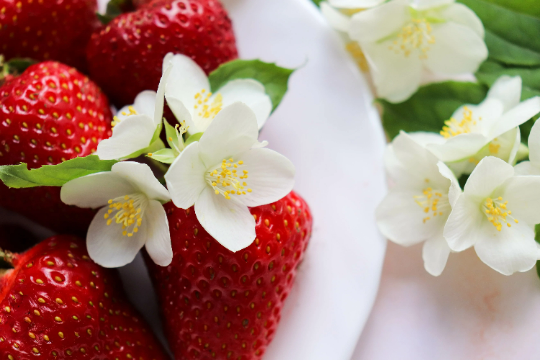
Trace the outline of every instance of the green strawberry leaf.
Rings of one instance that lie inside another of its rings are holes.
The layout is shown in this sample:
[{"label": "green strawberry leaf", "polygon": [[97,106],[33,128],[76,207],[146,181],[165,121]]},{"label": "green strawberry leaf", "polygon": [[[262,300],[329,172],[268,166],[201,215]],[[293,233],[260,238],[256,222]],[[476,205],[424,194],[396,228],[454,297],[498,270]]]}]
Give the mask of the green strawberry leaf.
[{"label": "green strawberry leaf", "polygon": [[266,63],[259,60],[233,60],[233,61],[223,64],[209,75],[209,79],[212,92],[216,92],[228,82],[237,79],[253,79],[258,81],[264,85],[266,92],[272,101],[273,107],[272,111],[275,110],[282,100],[288,88],[288,79],[295,70],[280,67],[272,63]]},{"label": "green strawberry leaf", "polygon": [[98,156],[94,155],[84,157],[80,157],[69,160],[56,165],[46,165],[36,169],[28,169],[26,164],[0,166],[0,180],[7,186],[11,188],[26,188],[42,186],[61,186],[71,180],[84,176],[99,172],[110,171],[112,167],[118,161],[112,160],[106,161],[100,160]]},{"label": "green strawberry leaf", "polygon": [[444,121],[448,120],[456,109],[465,104],[476,104],[481,102],[487,94],[487,87],[481,84],[466,82],[459,82],[449,81],[422,86],[413,96],[404,102],[397,104],[391,103],[382,99],[375,100],[383,107],[383,117],[382,115],[383,126],[389,138],[392,139],[399,134],[400,129],[407,132],[424,131],[439,133],[444,125]]}]

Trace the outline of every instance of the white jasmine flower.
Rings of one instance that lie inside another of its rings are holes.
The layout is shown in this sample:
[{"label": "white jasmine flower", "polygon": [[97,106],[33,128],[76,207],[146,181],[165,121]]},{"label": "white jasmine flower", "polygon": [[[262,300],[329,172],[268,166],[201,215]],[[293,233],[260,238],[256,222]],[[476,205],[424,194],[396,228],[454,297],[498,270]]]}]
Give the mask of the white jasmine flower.
[{"label": "white jasmine flower", "polygon": [[61,199],[64,203],[84,208],[102,208],[98,211],[89,228],[87,236],[87,247],[91,258],[97,263],[105,267],[118,267],[128,264],[133,260],[140,249],[144,246],[155,263],[162,266],[167,266],[172,260],[173,255],[167,217],[162,204],[169,201],[170,197],[166,188],[156,179],[148,165],[129,161],[116,163],[109,172],[103,172],[89,175],[69,181],[61,188]]},{"label": "white jasmine flower", "polygon": [[520,163],[515,166],[515,171],[517,175],[540,175],[540,123],[537,121],[533,126],[530,133],[528,142],[529,148],[529,161],[525,161]]},{"label": "white jasmine flower", "polygon": [[534,176],[516,176],[512,166],[500,159],[493,157],[486,157],[479,163],[470,176],[464,188],[463,192],[454,205],[444,230],[444,235],[451,249],[455,251],[462,251],[473,246],[477,254],[482,261],[497,271],[505,275],[510,275],[516,272],[528,271],[535,265],[538,258],[538,248],[535,240],[534,225],[540,222],[540,177]]},{"label": "white jasmine flower", "polygon": [[172,68],[168,67],[160,81],[157,93],[153,91],[144,91],[137,95],[133,105],[127,106],[121,109],[114,118],[113,124],[113,133],[111,138],[103,140],[99,143],[95,154],[102,160],[117,160],[136,157],[142,154],[162,149],[165,146],[159,137],[162,127],[162,122],[164,103],[165,82]]},{"label": "white jasmine flower", "polygon": [[272,111],[272,103],[270,97],[266,94],[264,86],[259,82],[252,79],[242,79],[230,81],[215,94],[210,93],[210,82],[203,70],[190,58],[184,55],[175,55],[169,54],[164,58],[164,63],[172,63],[172,68],[165,92],[167,103],[179,121],[186,121],[189,133],[193,134],[205,131],[218,113],[227,106],[238,101],[245,103],[256,115],[259,130],[264,124]]},{"label": "white jasmine flower", "polygon": [[351,20],[349,34],[352,39],[358,41],[367,59],[378,95],[392,102],[403,102],[418,89],[424,69],[436,73],[450,75],[475,72],[480,64],[487,58],[487,48],[483,40],[484,34],[483,25],[473,11],[461,4],[457,4],[453,1],[411,0],[392,0],[379,6],[356,13]]},{"label": "white jasmine flower", "polygon": [[294,182],[294,166],[287,158],[269,149],[261,148],[257,140],[258,130],[256,114],[244,103],[235,103],[220,111],[198,142],[188,145],[173,163],[165,176],[166,182],[173,201],[177,207],[186,209],[194,205],[197,217],[204,229],[225,247],[234,252],[249,246],[255,240],[255,221],[248,208],[271,203],[281,199],[292,190]]},{"label": "white jasmine flower", "polygon": [[332,27],[341,32],[348,32],[350,27],[350,17],[361,10],[377,6],[385,2],[385,0],[329,0],[320,3],[320,8],[323,15]]},{"label": "white jasmine flower", "polygon": [[445,266],[450,253],[450,249],[443,236],[444,225],[451,211],[451,207],[459,196],[461,191],[457,180],[449,168],[441,162],[430,152],[407,134],[403,132],[395,138],[388,148],[385,156],[387,171],[396,183],[378,207],[376,211],[376,218],[379,229],[387,238],[396,243],[407,247],[424,241],[423,257],[426,270],[432,275],[437,276],[441,274]]},{"label": "white jasmine flower", "polygon": [[467,105],[460,107],[446,123],[441,132],[444,140],[437,144],[427,145],[429,149],[441,160],[447,162],[454,162],[465,161],[461,164],[465,172],[470,172],[482,158],[489,155],[498,157],[508,162],[513,163],[520,145],[520,134],[518,126],[530,119],[540,111],[540,97],[536,97],[520,102],[521,92],[521,77],[514,77],[502,76],[493,85],[484,101],[478,105]]}]

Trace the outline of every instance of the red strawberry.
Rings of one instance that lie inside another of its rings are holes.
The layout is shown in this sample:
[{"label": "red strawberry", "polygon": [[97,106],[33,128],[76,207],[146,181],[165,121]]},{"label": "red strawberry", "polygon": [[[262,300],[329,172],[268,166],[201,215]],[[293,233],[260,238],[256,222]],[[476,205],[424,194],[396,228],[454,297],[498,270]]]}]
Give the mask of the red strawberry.
[{"label": "red strawberry", "polygon": [[[0,166],[26,162],[32,169],[48,164],[57,164],[68,159],[91,154],[97,147],[98,142],[111,136],[111,115],[107,99],[95,84],[74,69],[55,62],[44,62],[30,67],[20,76],[6,81],[0,88]],[[23,189],[8,189],[4,185],[0,185],[0,206],[19,212],[45,226],[61,232],[84,232],[93,216],[93,211],[65,206],[59,199],[59,188],[46,187]]]},{"label": "red strawberry", "polygon": [[128,359],[161,360],[169,359],[143,319],[126,299],[118,273],[114,270],[102,268],[89,259],[84,242],[69,236],[57,236],[44,241],[25,253],[13,255],[12,261],[14,269],[4,274],[0,279],[0,352],[2,359],[17,360],[40,358],[46,360],[71,359]]},{"label": "red strawberry", "polygon": [[199,224],[193,209],[184,210],[177,208],[171,203],[166,205],[174,255],[172,263],[167,267],[160,267],[147,260],[159,296],[165,323],[165,330],[176,359],[239,359],[244,360],[261,359],[276,330],[284,302],[293,284],[297,268],[303,257],[312,229],[312,218],[307,203],[293,192],[284,198],[272,204],[249,209],[256,219],[256,240],[247,248],[234,254],[216,242]]},{"label": "red strawberry", "polygon": [[86,67],[85,48],[93,31],[99,24],[96,17],[97,5],[96,0],[72,0],[68,1],[60,0],[30,0],[26,1],[20,0],[0,0],[0,42],[2,46],[1,51],[8,59],[14,57],[28,57],[38,60],[57,60],[84,70]]},{"label": "red strawberry", "polygon": [[162,73],[163,57],[169,52],[187,54],[208,73],[220,65],[237,57],[237,51],[230,19],[218,0],[156,0],[136,11],[118,16],[104,28],[93,34],[87,50],[87,54],[91,76],[104,90],[115,104],[119,106],[132,103],[136,95],[143,90],[156,90]]}]

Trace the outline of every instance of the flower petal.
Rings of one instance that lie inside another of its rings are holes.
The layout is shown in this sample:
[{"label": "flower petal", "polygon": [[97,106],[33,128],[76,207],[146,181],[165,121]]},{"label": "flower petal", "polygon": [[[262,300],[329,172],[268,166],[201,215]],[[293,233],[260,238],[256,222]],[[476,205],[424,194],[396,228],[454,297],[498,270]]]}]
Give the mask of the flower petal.
[{"label": "flower petal", "polygon": [[222,109],[216,116],[199,141],[199,146],[200,158],[208,169],[220,163],[223,159],[240,154],[248,150],[257,142],[258,134],[258,128],[256,115],[247,105],[237,102]]},{"label": "flower petal", "polygon": [[505,113],[501,116],[492,130],[490,137],[494,138],[522,124],[527,121],[540,112],[540,97],[537,96],[526,100],[522,102]]},{"label": "flower petal", "polygon": [[503,184],[506,180],[511,178],[514,174],[514,170],[513,167],[504,161],[498,158],[490,156],[483,158],[471,174],[466,183],[464,189],[464,193],[480,198],[486,198],[492,195],[496,188]]},{"label": "flower petal", "polygon": [[390,48],[392,45],[392,40],[388,40],[381,43],[367,43],[361,46],[368,62],[373,79],[378,95],[394,103],[402,102],[408,98],[418,89],[422,74],[423,65],[421,60],[415,56],[410,56],[406,57],[402,52],[396,52]]},{"label": "flower petal", "polygon": [[102,160],[106,160],[121,159],[127,157],[132,154],[149,146],[153,137],[155,128],[152,118],[145,115],[131,115],[123,120],[114,127],[112,136],[108,139],[103,140],[99,143],[95,154]]},{"label": "flower petal", "polygon": [[496,99],[500,101],[504,104],[504,110],[505,112],[516,106],[520,103],[522,87],[522,80],[520,76],[508,76],[504,75],[499,77],[496,81],[491,87],[488,93],[487,98],[492,98]]},{"label": "flower petal", "polygon": [[172,66],[173,65],[169,64],[163,73],[159,83],[158,88],[155,99],[155,108],[153,114],[153,118],[156,128],[162,121],[164,109],[165,93],[166,85],[169,77],[172,70]]},{"label": "flower petal", "polygon": [[203,190],[208,186],[205,181],[205,173],[207,169],[199,158],[199,142],[194,142],[186,147],[179,157],[174,161],[165,175],[165,179],[173,202],[178,208],[187,209],[193,206]]},{"label": "flower petal", "polygon": [[440,276],[445,267],[450,253],[450,248],[441,233],[426,241],[423,246],[422,256],[424,261],[424,266],[427,272],[434,276]]},{"label": "flower petal", "polygon": [[188,130],[189,134],[194,134],[202,131],[193,120],[192,114],[190,112],[186,107],[183,102],[175,98],[169,97],[167,100],[167,104],[173,113],[175,117],[179,122],[186,121],[186,125],[188,126]]},{"label": "flower petal", "polygon": [[540,175],[540,167],[530,161],[525,161],[518,164],[514,167],[515,173],[515,175],[524,176],[533,175],[537,176]]},{"label": "flower petal", "polygon": [[120,267],[132,262],[139,250],[144,246],[146,239],[146,227],[140,227],[138,232],[131,237],[122,235],[122,226],[115,224],[107,225],[104,215],[108,212],[108,206],[98,211],[89,228],[87,238],[87,247],[90,257],[98,264],[104,267],[111,268]]},{"label": "flower petal", "polygon": [[[484,28],[482,23],[474,11],[462,4],[454,3],[454,0],[442,0],[443,2],[452,3],[452,5],[442,8],[439,13],[441,17],[449,21],[463,25],[469,28],[475,32],[480,38],[484,39]],[[429,0],[432,1],[441,2],[441,0]]]},{"label": "flower petal", "polygon": [[486,223],[491,226],[480,209],[480,204],[472,197],[462,194],[457,200],[444,227],[444,236],[447,241],[450,248],[454,251],[462,251],[472,246],[483,236],[482,229],[482,224]]},{"label": "flower petal", "polygon": [[223,108],[237,102],[242,102],[248,106],[255,114],[257,118],[258,128],[261,129],[270,115],[272,108],[272,102],[269,96],[266,94],[264,85],[257,81],[250,79],[240,79],[236,80],[230,81],[217,91],[223,96]]},{"label": "flower petal", "polygon": [[540,165],[540,122],[536,121],[531,130],[528,141],[529,151],[529,157],[532,163]]},{"label": "flower petal", "polygon": [[435,40],[426,55],[425,63],[428,69],[436,73],[449,74],[453,74],[474,73],[482,62],[487,58],[488,52],[487,48],[482,38],[475,33],[471,28],[463,25],[451,22],[434,25],[432,35]]},{"label": "flower petal", "polygon": [[451,182],[448,194],[449,201],[451,206],[454,206],[458,198],[462,193],[460,185],[458,180],[452,170],[442,162],[438,161],[437,165],[441,174]]},{"label": "flower petal", "polygon": [[432,144],[425,146],[442,161],[447,162],[459,161],[473,156],[485,146],[490,140],[483,135],[476,133],[465,133],[450,138],[443,144]]},{"label": "flower petal", "polygon": [[386,196],[376,209],[376,219],[379,230],[385,237],[398,244],[405,246],[413,245],[428,239],[441,232],[444,226],[445,217],[441,216],[424,221],[427,215],[422,207],[417,204],[414,197],[422,193],[420,191],[416,192],[409,189],[401,189],[393,188]]},{"label": "flower petal", "polygon": [[[344,32],[348,32],[350,25],[350,17],[345,15],[325,1],[320,3],[320,9],[322,14],[330,25],[330,26],[339,31]],[[329,1],[332,2],[332,0]]]},{"label": "flower petal", "polygon": [[512,210],[512,216],[522,222],[532,225],[540,223],[540,176],[514,176],[506,181],[503,185],[502,193],[499,195],[503,197],[504,201],[508,201],[508,210]]},{"label": "flower petal", "polygon": [[534,230],[525,224],[516,224],[510,228],[504,228],[500,231],[487,222],[489,231],[482,237],[478,241],[475,245],[475,249],[477,254],[482,261],[497,271],[505,275],[510,275],[516,272],[524,272],[529,270],[536,264],[537,258],[537,250],[536,243],[534,239]]},{"label": "flower petal", "polygon": [[291,161],[284,156],[272,150],[263,148],[259,148],[250,150],[242,154],[238,159],[243,161],[243,167],[249,171],[246,181],[247,185],[252,191],[240,196],[234,196],[236,200],[249,207],[253,207],[272,203],[279,200],[288,194],[293,188],[294,184],[295,168]]},{"label": "flower petal", "polygon": [[216,195],[210,187],[206,187],[197,200],[195,204],[195,212],[199,221],[205,230],[219,242],[223,246],[233,252],[241,250],[247,247],[254,241],[256,236],[255,229],[255,221],[248,208],[244,205],[232,199],[228,200],[221,195]]},{"label": "flower petal", "polygon": [[349,35],[352,39],[360,42],[363,48],[365,42],[375,42],[379,40],[398,33],[401,29],[411,17],[408,8],[409,0],[393,0],[379,6],[363,11],[356,13],[352,18]]},{"label": "flower petal", "polygon": [[171,263],[173,256],[169,226],[167,216],[162,204],[154,200],[150,200],[144,215],[144,225],[147,229],[146,230],[147,237],[146,242],[146,249],[149,255],[155,263],[161,266],[167,266]]},{"label": "flower petal", "polygon": [[144,194],[151,200],[156,200],[166,202],[171,199],[168,191],[157,179],[148,165],[129,161],[115,163],[111,169],[112,173],[122,177],[131,183],[133,187],[137,189],[137,192],[140,192]]},{"label": "flower petal", "polygon": [[[156,91],[146,90],[137,95],[132,106],[134,108],[138,115],[146,115],[151,118],[155,117],[154,116],[156,97]],[[129,106],[125,106],[117,112],[116,116],[122,120],[128,117],[130,113]]]},{"label": "flower petal", "polygon": [[421,11],[439,7],[450,4],[455,2],[455,0],[411,0],[411,7],[412,7],[417,10],[421,10]]},{"label": "flower petal", "polygon": [[60,196],[63,203],[70,205],[74,205],[83,208],[97,208],[106,205],[109,200],[125,195],[134,193],[135,189],[132,184],[121,176],[110,172],[102,172],[81,177],[70,181],[62,186]]},{"label": "flower petal", "polygon": [[174,98],[182,102],[189,111],[193,111],[196,103],[195,95],[203,90],[208,91],[210,90],[210,85],[207,77],[205,73],[199,65],[195,63],[192,59],[184,55],[178,54],[169,59],[172,68],[168,78],[165,90],[165,96],[168,103],[170,98]]},{"label": "flower petal", "polygon": [[386,0],[328,0],[329,4],[334,7],[338,8],[351,9],[364,9],[374,7],[384,2]]}]

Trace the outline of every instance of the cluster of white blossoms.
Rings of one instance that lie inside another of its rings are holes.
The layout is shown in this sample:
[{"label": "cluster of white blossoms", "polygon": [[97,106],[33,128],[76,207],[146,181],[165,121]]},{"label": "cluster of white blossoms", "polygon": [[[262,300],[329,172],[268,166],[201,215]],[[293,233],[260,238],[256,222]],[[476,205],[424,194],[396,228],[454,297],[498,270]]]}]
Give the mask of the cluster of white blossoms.
[{"label": "cluster of white blossoms", "polygon": [[[109,172],[101,172],[69,181],[61,188],[61,198],[64,203],[89,208],[100,208],[90,226],[87,237],[88,252],[94,261],[105,267],[120,267],[132,261],[143,245],[155,263],[165,267],[171,263],[173,255],[167,217],[163,205],[172,200],[175,206],[185,209],[194,206],[196,215],[203,228],[226,248],[234,252],[249,246],[255,239],[255,221],[248,208],[272,203],[282,198],[293,189],[295,168],[287,158],[265,147],[266,142],[258,142],[259,130],[270,115],[272,103],[262,84],[252,79],[233,80],[221,87],[215,95],[210,92],[210,84],[203,70],[187,56],[168,54],[164,59],[162,76],[157,92],[145,91],[137,96],[133,105],[122,108],[114,119],[112,137],[99,143],[96,153],[101,160],[119,160]],[[128,160],[144,154],[163,163],[171,164],[165,175],[166,187],[160,183],[148,165]],[[174,128],[163,117],[165,98],[178,123]],[[169,148],[166,148],[160,137],[164,127]]]},{"label": "cluster of white blossoms", "polygon": [[[502,76],[491,88],[486,99],[480,105],[467,105],[459,108],[441,130],[440,134],[426,133],[400,133],[388,147],[385,158],[387,172],[394,185],[376,211],[377,223],[381,232],[393,242],[406,246],[423,242],[423,257],[426,270],[431,274],[437,276],[441,274],[451,252],[459,252],[473,247],[481,260],[497,271],[506,275],[530,270],[540,258],[540,250],[535,240],[535,225],[540,223],[540,123],[534,124],[529,139],[530,161],[514,164],[527,153],[520,143],[519,126],[540,112],[540,96],[520,102],[521,92],[521,78]],[[470,174],[463,188],[458,184],[457,176]]]},{"label": "cluster of white blossoms", "polygon": [[472,10],[454,0],[380,0],[329,0],[321,4],[321,11],[331,25],[351,40],[357,42],[367,61],[378,96],[392,102],[402,102],[415,93],[426,73],[450,76],[461,74],[474,73],[482,62],[487,58],[488,52],[484,40],[484,29],[480,20]]}]

